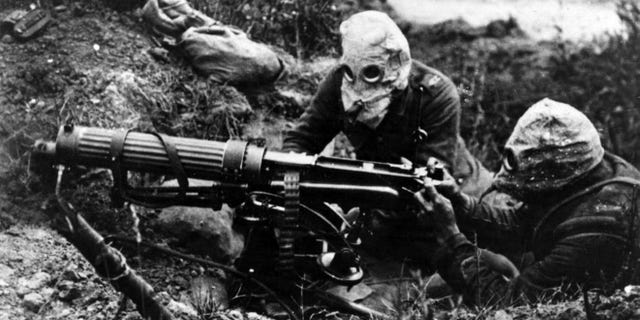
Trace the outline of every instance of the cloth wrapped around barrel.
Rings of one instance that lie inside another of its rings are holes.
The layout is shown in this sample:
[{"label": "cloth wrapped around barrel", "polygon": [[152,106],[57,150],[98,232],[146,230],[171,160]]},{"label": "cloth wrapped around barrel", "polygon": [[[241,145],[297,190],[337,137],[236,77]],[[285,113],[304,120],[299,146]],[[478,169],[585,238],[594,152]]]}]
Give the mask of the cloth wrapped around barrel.
[{"label": "cloth wrapped around barrel", "polygon": [[186,57],[190,60],[193,67],[198,73],[210,77],[213,81],[235,85],[263,85],[272,83],[281,77],[285,71],[285,65],[276,52],[267,45],[250,40],[244,32],[234,27],[223,25],[218,21],[191,7],[186,0],[149,0],[143,8],[143,17],[145,21],[156,32],[175,38]]}]

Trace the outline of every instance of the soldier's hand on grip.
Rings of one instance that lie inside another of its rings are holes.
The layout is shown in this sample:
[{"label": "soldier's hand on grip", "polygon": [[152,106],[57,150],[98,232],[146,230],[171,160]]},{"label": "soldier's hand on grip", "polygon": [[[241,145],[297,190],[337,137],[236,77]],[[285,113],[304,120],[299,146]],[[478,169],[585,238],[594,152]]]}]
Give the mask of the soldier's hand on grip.
[{"label": "soldier's hand on grip", "polygon": [[420,209],[420,212],[417,217],[423,220],[428,220],[435,224],[436,235],[439,242],[443,242],[451,236],[460,232],[456,223],[454,211],[450,201],[436,190],[436,181],[428,177],[424,181],[424,189],[413,194]]}]

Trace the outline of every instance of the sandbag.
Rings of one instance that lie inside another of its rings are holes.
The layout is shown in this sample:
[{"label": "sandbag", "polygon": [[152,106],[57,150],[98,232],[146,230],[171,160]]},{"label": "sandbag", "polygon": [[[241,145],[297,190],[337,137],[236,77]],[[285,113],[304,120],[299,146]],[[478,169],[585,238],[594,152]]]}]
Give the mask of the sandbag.
[{"label": "sandbag", "polygon": [[207,26],[205,27],[190,28],[181,35],[180,45],[187,57],[191,58],[191,63],[197,72],[208,76],[216,82],[240,85],[272,83],[284,73],[284,65],[275,52],[268,46],[251,40],[240,30],[227,26]]}]

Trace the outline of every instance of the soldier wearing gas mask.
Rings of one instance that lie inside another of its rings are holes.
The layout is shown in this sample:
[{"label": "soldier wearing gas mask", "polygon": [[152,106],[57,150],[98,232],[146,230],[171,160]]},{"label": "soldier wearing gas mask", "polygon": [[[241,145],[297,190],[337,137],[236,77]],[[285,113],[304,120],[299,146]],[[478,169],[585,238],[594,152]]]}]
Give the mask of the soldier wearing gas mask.
[{"label": "soldier wearing gas mask", "polygon": [[[442,73],[411,58],[408,42],[395,23],[385,13],[374,11],[363,11],[352,16],[341,24],[340,29],[343,53],[339,63],[320,84],[319,89],[294,129],[288,132],[284,139],[283,150],[318,154],[342,130],[354,148],[357,159],[395,163],[405,163],[405,158],[417,166],[425,166],[434,158],[444,165],[455,178],[456,183],[468,194],[479,195],[491,185],[492,175],[469,152],[459,134],[461,104],[455,85]],[[407,212],[386,212],[371,210],[367,216],[366,231],[361,234],[362,242],[361,253],[371,278],[395,278],[407,276],[408,265],[418,268],[427,265],[437,245],[429,226],[418,225],[415,216]],[[393,292],[398,292],[398,286],[385,284],[372,287],[375,293],[364,302],[374,307],[391,303]],[[353,208],[346,218],[357,216],[360,212]]]},{"label": "soldier wearing gas mask", "polygon": [[433,157],[445,164],[467,193],[478,195],[490,185],[491,175],[468,151],[459,134],[460,110],[459,96],[452,81],[438,71],[419,62],[412,60],[407,40],[394,22],[384,13],[376,11],[365,11],[352,16],[340,25],[343,53],[339,63],[321,83],[315,96],[294,129],[285,135],[283,150],[318,154],[341,131],[345,133],[354,148],[358,159],[384,162],[401,163],[402,158],[409,160],[418,166],[425,166],[429,158]]},{"label": "soldier wearing gas mask", "polygon": [[[535,300],[545,296],[545,292],[557,293],[556,286],[578,284],[582,286],[612,289],[640,280],[640,239],[638,235],[640,224],[640,172],[629,163],[603,150],[597,130],[584,114],[568,105],[545,98],[531,107],[519,120],[505,147],[504,162],[493,183],[493,189],[507,193],[522,201],[522,207],[507,210],[489,205],[463,193],[451,179],[441,182],[427,181],[425,190],[415,196],[423,207],[421,216],[434,225],[440,248],[435,260],[438,272],[453,288],[464,294],[467,299],[480,305]],[[529,252],[518,261],[511,263],[502,256],[476,247],[458,230],[457,221],[467,226],[474,224],[484,231],[503,235],[505,242],[523,242]]]}]

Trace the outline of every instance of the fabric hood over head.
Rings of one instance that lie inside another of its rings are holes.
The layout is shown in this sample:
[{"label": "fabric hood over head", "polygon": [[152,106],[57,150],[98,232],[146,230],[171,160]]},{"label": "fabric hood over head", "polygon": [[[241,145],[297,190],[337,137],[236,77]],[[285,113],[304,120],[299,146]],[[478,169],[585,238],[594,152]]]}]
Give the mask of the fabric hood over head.
[{"label": "fabric hood over head", "polygon": [[394,91],[402,90],[407,87],[411,64],[410,52],[408,42],[396,24],[384,13],[376,11],[365,11],[354,15],[340,25],[343,54],[341,58],[341,65],[345,75],[342,80],[341,91],[342,102],[346,111],[357,115],[357,120],[375,128],[381,121],[386,113]]},{"label": "fabric hood over head", "polygon": [[503,164],[494,181],[494,188],[521,198],[522,194],[531,193],[551,192],[559,189],[579,179],[601,162],[604,155],[604,150],[601,144],[598,132],[589,119],[581,112],[569,105],[546,98],[531,106],[518,121],[505,146],[505,152]]}]

